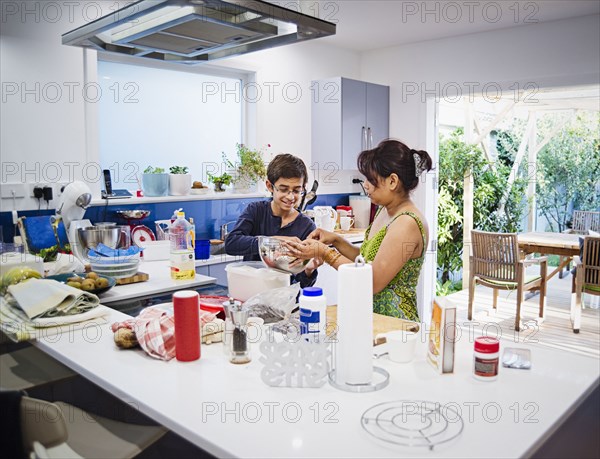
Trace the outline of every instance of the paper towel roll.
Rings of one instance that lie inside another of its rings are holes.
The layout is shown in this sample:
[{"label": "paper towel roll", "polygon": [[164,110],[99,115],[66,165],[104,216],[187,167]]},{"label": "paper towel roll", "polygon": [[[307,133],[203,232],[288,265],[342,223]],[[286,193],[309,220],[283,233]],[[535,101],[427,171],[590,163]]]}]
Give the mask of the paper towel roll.
[{"label": "paper towel roll", "polygon": [[195,291],[188,291],[184,290],[173,293],[173,303],[175,328],[176,358],[180,361],[192,361],[200,358],[200,330],[199,307],[199,294]]},{"label": "paper towel roll", "polygon": [[352,208],[355,220],[355,228],[359,228],[363,229],[367,228],[369,224],[371,204],[371,199],[367,196],[350,196],[349,203]]},{"label": "paper towel roll", "polygon": [[339,267],[338,272],[337,340],[335,354],[335,375],[337,384],[370,384],[372,380],[373,366],[373,280],[372,267],[364,262],[360,263],[343,264]]}]

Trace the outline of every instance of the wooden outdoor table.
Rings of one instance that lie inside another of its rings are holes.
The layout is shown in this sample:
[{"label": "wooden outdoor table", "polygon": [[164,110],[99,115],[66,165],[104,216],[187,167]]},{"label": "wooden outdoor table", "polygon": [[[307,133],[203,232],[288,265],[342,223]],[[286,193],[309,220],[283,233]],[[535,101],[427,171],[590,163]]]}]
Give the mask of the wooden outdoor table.
[{"label": "wooden outdoor table", "polygon": [[571,262],[573,256],[578,256],[580,251],[579,242],[579,236],[574,234],[547,232],[527,232],[518,234],[518,240],[519,248],[526,254],[534,253],[559,255],[561,257],[559,266],[547,276],[548,280],[558,273]]}]

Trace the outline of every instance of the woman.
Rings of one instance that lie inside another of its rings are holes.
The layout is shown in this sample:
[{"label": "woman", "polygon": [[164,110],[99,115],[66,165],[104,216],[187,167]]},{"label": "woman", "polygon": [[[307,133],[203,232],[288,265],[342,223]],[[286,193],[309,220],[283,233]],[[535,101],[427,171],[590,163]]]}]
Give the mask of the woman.
[{"label": "woman", "polygon": [[422,172],[432,170],[432,160],[426,151],[414,151],[399,141],[387,140],[381,142],[375,149],[364,151],[358,156],[358,169],[366,177],[365,190],[372,203],[380,206],[374,220],[365,233],[365,239],[359,250],[339,235],[319,229],[312,232],[305,242],[287,241],[291,254],[301,259],[315,258],[323,260],[336,269],[342,264],[351,263],[360,253],[367,262],[372,262],[373,276],[374,312],[414,321],[419,321],[416,297],[416,288],[428,241],[428,226],[423,216],[410,199],[410,194],[418,185]]}]

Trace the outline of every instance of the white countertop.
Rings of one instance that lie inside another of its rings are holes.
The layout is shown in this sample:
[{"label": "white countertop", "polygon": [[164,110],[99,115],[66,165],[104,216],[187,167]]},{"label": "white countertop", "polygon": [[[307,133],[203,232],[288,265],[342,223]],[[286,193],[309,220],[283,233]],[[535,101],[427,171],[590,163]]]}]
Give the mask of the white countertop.
[{"label": "white countertop", "polygon": [[149,281],[123,285],[118,285],[101,295],[100,301],[104,304],[109,304],[113,302],[156,294],[159,293],[197,287],[203,285],[214,283],[217,279],[199,274],[197,273],[194,280],[174,280],[170,278],[169,261],[152,261],[148,262],[140,261],[138,271],[149,274]]},{"label": "white countertop", "polygon": [[[253,344],[252,363],[245,365],[233,365],[228,362],[220,343],[202,347],[202,359],[193,362],[161,361],[150,358],[140,350],[119,350],[115,346],[109,324],[129,317],[114,310],[107,324],[101,325],[95,339],[90,339],[90,330],[57,337],[49,336],[34,344],[103,388],[211,454],[230,457],[400,457],[519,457],[530,454],[598,383],[598,360],[574,354],[502,340],[501,346],[531,348],[533,366],[532,370],[510,370],[502,368],[497,382],[479,382],[472,377],[473,343],[466,329],[457,343],[455,374],[437,375],[425,361],[425,344],[420,342],[418,355],[411,364],[396,364],[383,357],[374,362],[390,372],[391,381],[388,387],[377,392],[357,394],[340,391],[327,384],[320,389],[274,388],[266,386],[260,379],[261,365],[257,348]],[[455,441],[438,450],[410,449],[380,444],[366,434],[360,423],[362,412],[376,404],[394,400],[423,400],[450,404],[463,415],[464,431]]]}]

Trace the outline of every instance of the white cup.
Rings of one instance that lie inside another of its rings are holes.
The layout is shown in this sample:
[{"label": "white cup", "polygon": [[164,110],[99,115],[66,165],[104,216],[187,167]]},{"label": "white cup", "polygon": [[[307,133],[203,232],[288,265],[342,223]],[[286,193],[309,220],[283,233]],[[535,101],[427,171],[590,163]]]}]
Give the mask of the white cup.
[{"label": "white cup", "polygon": [[411,331],[397,330],[385,334],[387,344],[388,356],[391,361],[402,363],[407,363],[413,360],[415,353],[415,346],[419,334]]},{"label": "white cup", "polygon": [[350,229],[354,223],[354,218],[346,216],[341,216],[340,219],[340,225],[341,229],[346,231]]}]

